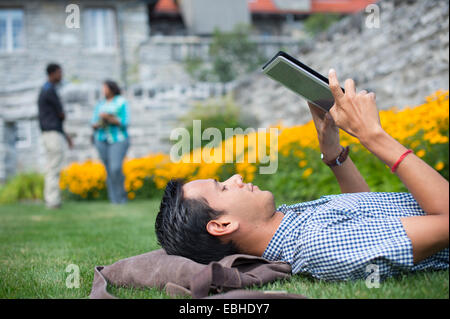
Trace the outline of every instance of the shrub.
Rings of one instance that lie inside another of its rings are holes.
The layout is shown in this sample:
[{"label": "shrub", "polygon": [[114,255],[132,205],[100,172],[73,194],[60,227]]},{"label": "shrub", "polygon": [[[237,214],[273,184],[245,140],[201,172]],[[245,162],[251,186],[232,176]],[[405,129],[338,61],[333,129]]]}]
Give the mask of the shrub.
[{"label": "shrub", "polygon": [[325,31],[333,24],[341,19],[342,15],[334,13],[318,13],[310,15],[305,21],[304,26],[305,31],[310,35],[313,36]]},{"label": "shrub", "polygon": [[43,198],[44,178],[41,174],[32,172],[33,173],[22,173],[15,176],[11,179],[1,188],[0,193],[0,204],[13,203],[22,200],[42,200]]},{"label": "shrub", "polygon": [[[201,120],[202,134],[205,129],[210,128],[217,128],[221,133],[223,138],[225,138],[225,128],[243,128],[244,130],[249,127],[257,127],[258,123],[257,119],[244,112],[243,109],[235,104],[231,95],[229,95],[224,97],[211,99],[205,102],[197,103],[193,106],[192,110],[179,119],[179,124],[187,129],[191,137],[191,147],[193,144],[193,120]],[[208,144],[208,140],[201,141],[203,147]]]},{"label": "shrub", "polygon": [[213,35],[209,53],[209,61],[204,61],[201,59],[194,57],[187,58],[184,63],[186,72],[193,78],[198,81],[221,82],[225,83],[233,80],[239,76],[253,71],[262,65],[264,59],[259,52],[256,43],[250,40],[251,32],[251,28],[246,25],[238,25],[230,32],[223,32],[217,29],[215,30]]}]

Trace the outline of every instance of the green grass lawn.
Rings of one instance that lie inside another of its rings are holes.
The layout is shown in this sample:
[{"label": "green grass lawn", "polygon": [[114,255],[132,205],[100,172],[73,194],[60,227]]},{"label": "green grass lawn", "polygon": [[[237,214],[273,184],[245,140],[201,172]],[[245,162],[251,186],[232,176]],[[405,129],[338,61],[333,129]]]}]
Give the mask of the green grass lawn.
[{"label": "green grass lawn", "polygon": [[[94,266],[111,264],[120,259],[147,252],[159,248],[154,231],[154,223],[159,204],[157,200],[132,202],[125,206],[114,206],[106,202],[65,202],[63,209],[56,211],[47,210],[42,204],[16,204],[0,206],[0,298],[87,298],[91,288]],[[276,282],[254,289],[279,290],[303,294],[311,298],[449,298],[449,271],[417,273],[390,279],[380,284],[380,288],[367,289],[364,281],[328,283],[297,275],[288,280]],[[122,298],[171,298],[157,289],[130,289],[113,287],[109,291]],[[80,267],[81,285],[79,289],[66,288],[66,266],[73,263]]]}]

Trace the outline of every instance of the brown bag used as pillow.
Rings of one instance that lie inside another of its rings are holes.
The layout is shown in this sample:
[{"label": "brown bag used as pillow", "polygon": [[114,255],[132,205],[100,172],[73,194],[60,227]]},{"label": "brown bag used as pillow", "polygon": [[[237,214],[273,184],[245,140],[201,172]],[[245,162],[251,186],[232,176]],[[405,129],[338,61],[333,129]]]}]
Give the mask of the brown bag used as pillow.
[{"label": "brown bag used as pillow", "polygon": [[290,265],[286,263],[269,261],[260,257],[242,254],[236,254],[228,256],[217,262],[212,262],[207,265],[201,264],[184,257],[173,255],[168,255],[162,248],[151,252],[120,260],[110,266],[95,266],[94,271],[94,278],[90,298],[99,299],[105,299],[117,298],[106,291],[108,283],[118,286],[139,288],[146,287],[154,287],[165,290],[169,294],[173,296],[178,295],[192,296],[194,298],[205,298],[211,292],[219,293],[231,290],[236,291],[209,297],[211,298],[306,298],[301,295],[283,293],[242,290],[238,289],[254,285],[261,285],[279,279],[284,279],[290,277],[291,271]]}]

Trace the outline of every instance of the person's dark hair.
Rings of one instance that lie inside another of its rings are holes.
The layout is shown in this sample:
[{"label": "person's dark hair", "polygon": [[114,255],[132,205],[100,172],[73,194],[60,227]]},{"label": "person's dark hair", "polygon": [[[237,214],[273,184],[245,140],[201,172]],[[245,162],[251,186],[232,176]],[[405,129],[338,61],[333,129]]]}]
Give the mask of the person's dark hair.
[{"label": "person's dark hair", "polygon": [[47,75],[49,75],[55,72],[56,71],[61,69],[61,66],[55,63],[51,63],[47,65],[46,69]]},{"label": "person's dark hair", "polygon": [[219,216],[224,213],[211,208],[205,199],[187,199],[183,197],[183,180],[178,179],[169,181],[167,185],[161,201],[160,210],[156,218],[155,228],[158,241],[167,254],[183,256],[200,263],[205,264],[210,262],[219,260],[226,256],[237,253],[237,249],[232,242],[226,243],[222,243],[219,238],[212,235],[207,232],[206,226],[209,221]]},{"label": "person's dark hair", "polygon": [[118,85],[115,81],[109,80],[105,80],[104,83],[109,89],[113,95],[114,96],[120,95],[121,93],[121,91]]}]

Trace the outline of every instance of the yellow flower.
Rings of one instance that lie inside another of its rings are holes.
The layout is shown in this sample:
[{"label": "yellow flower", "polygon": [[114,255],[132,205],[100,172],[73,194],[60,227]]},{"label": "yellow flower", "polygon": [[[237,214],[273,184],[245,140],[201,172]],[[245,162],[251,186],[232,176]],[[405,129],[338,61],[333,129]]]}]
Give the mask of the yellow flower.
[{"label": "yellow flower", "polygon": [[[161,153],[152,154],[139,158],[124,158],[123,170],[125,177],[125,188],[130,199],[134,199],[137,195],[133,191],[145,186],[146,180],[152,180],[158,189],[163,189],[169,180],[176,178],[182,178],[188,181],[205,178],[219,178],[229,158],[234,164],[235,172],[240,174],[248,181],[253,181],[259,164],[269,155],[271,161],[277,160],[279,156],[294,156],[299,161],[298,165],[303,171],[302,178],[308,178],[313,172],[313,168],[308,168],[309,150],[320,151],[315,125],[312,120],[307,123],[290,127],[283,126],[281,122],[276,125],[278,132],[274,137],[267,132],[252,133],[247,136],[234,136],[224,141],[215,148],[207,147],[196,149],[183,155],[181,162],[172,162],[169,155]],[[425,145],[442,144],[448,143],[449,115],[449,91],[437,91],[425,99],[425,103],[414,107],[407,107],[400,109],[394,107],[379,112],[380,120],[387,133],[404,145],[410,145],[418,157],[426,156]],[[88,160],[84,162],[74,162],[65,167],[61,173],[59,188],[81,197],[86,197],[91,195],[95,198],[100,190],[105,188],[107,175],[105,168],[100,161]],[[345,146],[350,145],[355,152],[370,152],[360,144],[358,139],[341,130],[341,145]],[[448,165],[438,160],[434,167],[438,170],[444,169]],[[272,146],[272,139],[277,140],[273,145],[275,147],[274,152],[267,145]],[[191,162],[201,154],[201,162]]]},{"label": "yellow flower", "polygon": [[440,161],[434,166],[436,170],[442,170],[444,168],[445,164],[441,161]]},{"label": "yellow flower", "polygon": [[135,189],[140,189],[143,185],[143,184],[142,180],[139,179],[135,181],[134,184]]},{"label": "yellow flower", "polygon": [[441,136],[439,143],[443,143],[441,144],[447,143],[449,142],[449,138],[446,136]]},{"label": "yellow flower", "polygon": [[421,142],[418,140],[414,141],[413,143],[411,143],[410,147],[414,149],[415,148],[420,145]]},{"label": "yellow flower", "polygon": [[302,168],[306,166],[308,162],[305,160],[301,160],[298,165],[299,165],[300,168]]},{"label": "yellow flower", "polygon": [[294,150],[294,155],[300,158],[304,158],[305,157],[305,153],[304,152],[300,150],[296,150],[295,152]]},{"label": "yellow flower", "polygon": [[424,157],[426,153],[425,150],[421,149],[423,150],[419,150],[416,154],[417,156],[422,158],[423,157]]},{"label": "yellow flower", "polygon": [[313,170],[312,168],[308,168],[303,172],[302,176],[303,178],[307,178],[312,174]]}]

